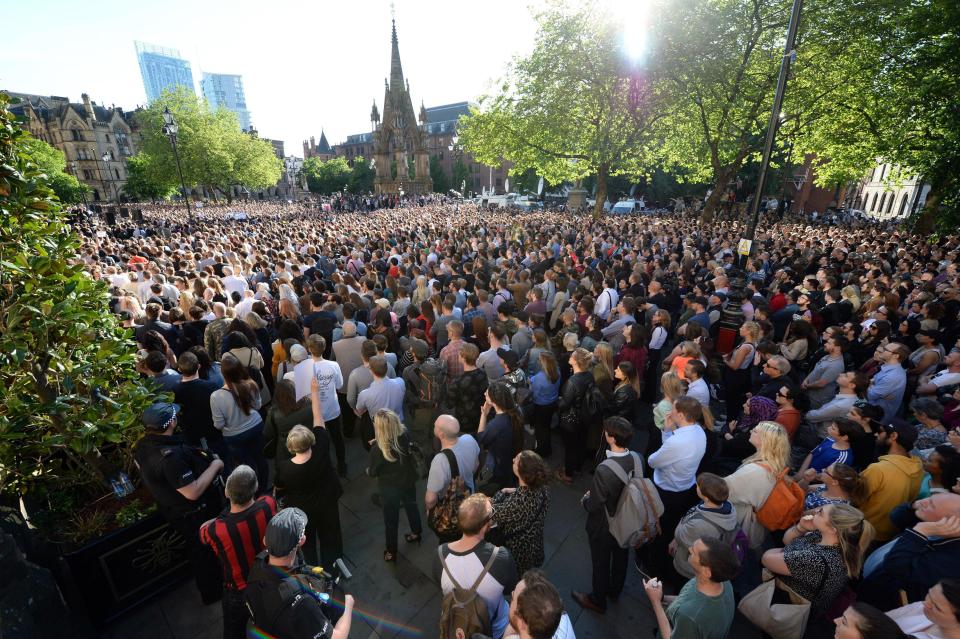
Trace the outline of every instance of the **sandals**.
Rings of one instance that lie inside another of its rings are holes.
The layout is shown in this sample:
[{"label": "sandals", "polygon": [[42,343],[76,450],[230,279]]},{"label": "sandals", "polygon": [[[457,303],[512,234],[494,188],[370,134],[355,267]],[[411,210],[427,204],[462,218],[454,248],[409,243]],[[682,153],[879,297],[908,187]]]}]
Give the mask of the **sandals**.
[{"label": "sandals", "polygon": [[396,563],[397,559],[397,555],[392,553],[389,551],[385,550],[383,554],[383,561],[391,563]]},{"label": "sandals", "polygon": [[405,541],[409,543],[415,543],[419,545],[422,541],[422,534],[418,533],[410,533],[405,535]]}]

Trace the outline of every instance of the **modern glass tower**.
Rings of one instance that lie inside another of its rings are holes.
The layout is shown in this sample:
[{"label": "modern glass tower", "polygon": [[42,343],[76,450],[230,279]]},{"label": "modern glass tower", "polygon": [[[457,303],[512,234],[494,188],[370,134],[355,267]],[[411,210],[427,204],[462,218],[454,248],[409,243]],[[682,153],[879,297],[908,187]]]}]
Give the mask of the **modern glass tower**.
[{"label": "modern glass tower", "polygon": [[212,110],[222,107],[236,114],[242,130],[247,131],[251,128],[250,114],[246,104],[242,79],[241,75],[210,73],[204,72],[200,83],[202,94]]},{"label": "modern glass tower", "polygon": [[163,90],[177,85],[181,85],[188,88],[191,92],[195,92],[193,77],[190,62],[181,58],[179,51],[172,49],[135,41],[135,46],[148,103],[159,97]]}]

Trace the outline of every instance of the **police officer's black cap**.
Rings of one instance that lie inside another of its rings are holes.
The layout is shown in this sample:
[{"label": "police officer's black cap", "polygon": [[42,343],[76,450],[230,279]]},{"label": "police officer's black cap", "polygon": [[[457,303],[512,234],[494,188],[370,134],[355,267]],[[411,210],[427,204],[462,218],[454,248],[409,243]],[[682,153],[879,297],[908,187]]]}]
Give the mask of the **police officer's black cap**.
[{"label": "police officer's black cap", "polygon": [[271,556],[278,557],[286,557],[298,546],[300,539],[304,534],[308,519],[304,511],[294,507],[289,507],[281,510],[271,519],[267,526],[264,537],[266,548]]},{"label": "police officer's black cap", "polygon": [[146,409],[143,414],[142,419],[144,425],[147,429],[163,431],[168,427],[170,423],[176,416],[179,411],[178,405],[165,402],[156,402]]}]

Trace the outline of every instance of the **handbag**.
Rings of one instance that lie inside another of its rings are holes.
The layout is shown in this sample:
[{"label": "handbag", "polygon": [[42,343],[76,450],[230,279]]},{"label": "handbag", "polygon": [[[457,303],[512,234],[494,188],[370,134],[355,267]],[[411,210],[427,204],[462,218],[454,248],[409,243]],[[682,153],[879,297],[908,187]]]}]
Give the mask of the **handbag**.
[{"label": "handbag", "polygon": [[[743,597],[737,609],[749,620],[774,639],[802,639],[809,619],[811,608],[811,602],[795,592],[780,580],[771,578]],[[777,586],[789,595],[791,604],[772,603]],[[824,570],[817,588],[815,592],[821,592],[829,575],[829,570],[825,560],[821,557],[824,564]]]}]

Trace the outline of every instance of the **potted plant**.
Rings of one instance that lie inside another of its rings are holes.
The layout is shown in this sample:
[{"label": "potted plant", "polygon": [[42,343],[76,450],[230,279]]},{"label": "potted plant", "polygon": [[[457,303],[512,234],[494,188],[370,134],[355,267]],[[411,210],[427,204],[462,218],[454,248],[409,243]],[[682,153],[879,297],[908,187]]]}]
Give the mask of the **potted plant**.
[{"label": "potted plant", "polygon": [[[55,571],[71,604],[86,610],[96,622],[107,619],[148,594],[145,589],[160,587],[186,563],[160,516],[151,513],[152,503],[146,491],[132,491],[136,478],[131,446],[142,433],[139,416],[156,397],[154,390],[142,384],[135,369],[136,349],[130,334],[110,311],[107,285],[90,277],[79,257],[80,240],[29,149],[39,143],[22,130],[8,108],[9,97],[0,93],[0,362],[0,494],[3,504],[24,512],[31,528],[28,558]],[[149,581],[147,573],[163,577]]]}]

